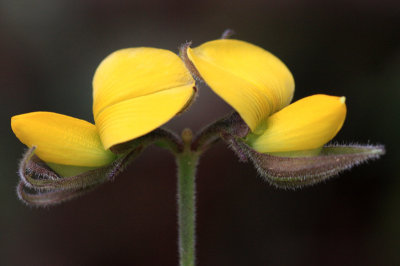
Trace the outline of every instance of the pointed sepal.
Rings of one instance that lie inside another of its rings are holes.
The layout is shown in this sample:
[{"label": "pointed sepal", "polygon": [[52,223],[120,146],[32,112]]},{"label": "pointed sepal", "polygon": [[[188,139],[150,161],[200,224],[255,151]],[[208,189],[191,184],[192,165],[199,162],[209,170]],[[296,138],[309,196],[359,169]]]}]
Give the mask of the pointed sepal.
[{"label": "pointed sepal", "polygon": [[139,155],[142,150],[142,146],[140,146],[121,155],[113,162],[109,165],[97,168],[69,177],[63,177],[54,171],[43,161],[39,157],[35,155],[35,147],[28,149],[20,163],[19,172],[21,181],[17,188],[17,193],[19,198],[28,205],[43,207],[58,204],[68,200],[72,199],[92,190],[99,185],[112,180],[123,171],[126,166],[135,158]]},{"label": "pointed sepal", "polygon": [[210,124],[203,129],[196,135],[192,145],[192,150],[203,152],[209,148],[210,146],[221,138],[230,141],[235,138],[244,138],[249,133],[250,129],[244,121],[237,112],[233,112],[227,116],[220,119]]},{"label": "pointed sepal", "polygon": [[171,131],[167,129],[163,128],[157,128],[151,132],[141,137],[123,143],[117,144],[111,147],[110,150],[114,153],[119,155],[124,154],[129,151],[137,148],[141,146],[146,147],[152,144],[154,144],[158,146],[169,150],[173,153],[180,153],[183,149],[183,145],[181,140],[178,135]]},{"label": "pointed sepal", "polygon": [[229,143],[242,161],[244,157],[252,161],[258,172],[263,178],[271,184],[279,188],[288,189],[295,189],[319,183],[337,175],[342,172],[355,166],[380,157],[385,154],[385,149],[383,145],[328,145],[323,147],[317,155],[310,153],[304,157],[304,153],[299,154],[293,153],[287,156],[277,156],[269,154],[264,154],[257,152],[240,140],[228,136]]}]

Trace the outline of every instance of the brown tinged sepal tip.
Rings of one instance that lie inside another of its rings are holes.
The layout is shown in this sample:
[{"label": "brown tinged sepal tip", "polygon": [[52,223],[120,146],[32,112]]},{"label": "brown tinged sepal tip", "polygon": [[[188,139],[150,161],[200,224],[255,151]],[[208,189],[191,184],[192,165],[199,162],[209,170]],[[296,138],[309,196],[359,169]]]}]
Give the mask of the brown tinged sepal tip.
[{"label": "brown tinged sepal tip", "polygon": [[220,39],[228,39],[232,37],[234,35],[235,35],[236,32],[232,29],[229,29],[229,28],[225,30],[221,35]]},{"label": "brown tinged sepal tip", "polygon": [[194,65],[189,58],[188,55],[187,51],[190,47],[192,43],[191,41],[189,42],[187,42],[181,45],[179,49],[179,55],[186,67],[192,75],[195,80],[200,82],[204,82],[204,80]]}]

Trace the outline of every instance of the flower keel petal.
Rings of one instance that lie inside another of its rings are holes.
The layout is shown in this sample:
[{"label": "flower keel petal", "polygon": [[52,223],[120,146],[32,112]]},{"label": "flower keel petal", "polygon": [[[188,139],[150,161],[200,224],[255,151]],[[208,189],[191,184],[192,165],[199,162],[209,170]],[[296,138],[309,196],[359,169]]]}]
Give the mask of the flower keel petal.
[{"label": "flower keel petal", "polygon": [[114,154],[104,149],[101,142],[95,126],[89,122],[75,118],[55,113],[47,112],[33,112],[12,117],[11,122],[12,130],[20,141],[29,147],[37,146],[36,153],[43,161],[57,164],[68,165],[92,167],[104,166],[112,162],[115,158]]},{"label": "flower keel petal", "polygon": [[249,145],[259,152],[264,153],[287,152],[309,150],[320,148],[334,137],[343,125],[346,114],[345,98],[325,95],[314,95],[302,99],[290,105],[278,112],[270,116],[266,122],[265,131],[260,135],[250,134],[247,140]]}]

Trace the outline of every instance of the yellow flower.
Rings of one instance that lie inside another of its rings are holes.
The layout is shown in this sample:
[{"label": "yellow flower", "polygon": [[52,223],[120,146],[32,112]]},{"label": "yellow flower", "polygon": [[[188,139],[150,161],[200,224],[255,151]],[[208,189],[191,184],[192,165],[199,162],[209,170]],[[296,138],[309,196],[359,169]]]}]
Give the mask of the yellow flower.
[{"label": "yellow flower", "polygon": [[228,39],[209,41],[193,49],[187,48],[185,56],[191,61],[186,64],[193,64],[197,72],[206,83],[221,97],[237,111],[252,131],[247,137],[247,141],[257,152],[268,153],[299,151],[316,149],[321,147],[332,139],[340,129],[344,121],[346,114],[345,98],[323,95],[316,95],[304,98],[288,106],[293,97],[294,89],[294,81],[291,73],[284,63],[267,51],[259,47],[243,41]]},{"label": "yellow flower", "polygon": [[117,157],[108,149],[113,146],[136,138],[146,134],[162,125],[172,118],[189,104],[194,94],[194,81],[183,63],[177,55],[169,51],[155,48],[130,48],[117,51],[108,56],[97,68],[93,81],[93,109],[95,125],[83,120],[59,114],[47,112],[35,112],[12,117],[11,122],[12,130],[22,143],[30,147],[36,146],[36,155],[55,169],[60,165],[84,167],[82,169],[98,167],[110,164]]},{"label": "yellow flower", "polygon": [[167,50],[152,48],[131,48],[117,51],[108,56],[100,65],[96,71],[93,81],[93,110],[95,122],[105,149],[115,145],[144,135],[167,122],[189,104],[194,94],[194,81],[184,64],[177,55]]}]

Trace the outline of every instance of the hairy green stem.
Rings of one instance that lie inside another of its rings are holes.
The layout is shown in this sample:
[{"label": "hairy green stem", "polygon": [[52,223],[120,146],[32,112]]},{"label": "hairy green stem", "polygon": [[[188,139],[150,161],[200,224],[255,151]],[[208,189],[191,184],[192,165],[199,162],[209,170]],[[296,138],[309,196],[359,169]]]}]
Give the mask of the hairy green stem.
[{"label": "hairy green stem", "polygon": [[195,219],[196,211],[195,179],[196,169],[199,159],[199,154],[190,150],[190,143],[185,141],[185,148],[183,152],[177,155],[178,177],[178,191],[177,196],[178,204],[179,248],[180,266],[195,266]]}]

